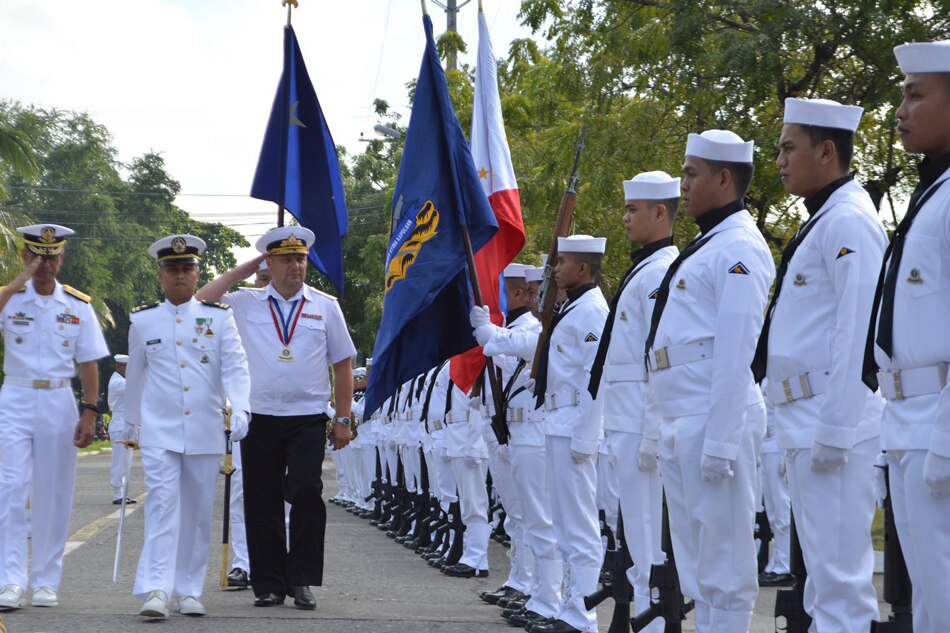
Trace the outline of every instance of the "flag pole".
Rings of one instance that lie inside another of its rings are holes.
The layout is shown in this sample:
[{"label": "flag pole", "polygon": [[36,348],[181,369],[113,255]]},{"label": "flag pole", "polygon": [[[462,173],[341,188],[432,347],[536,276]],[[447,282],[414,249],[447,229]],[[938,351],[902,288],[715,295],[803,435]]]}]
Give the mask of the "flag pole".
[{"label": "flag pole", "polygon": [[[279,165],[279,194],[277,226],[280,227],[284,226],[285,210],[284,206],[286,182],[286,155],[288,128],[289,122],[284,126],[281,135],[281,143]],[[289,62],[287,58],[288,52],[285,45],[285,52],[283,80],[283,94],[287,100],[285,107],[289,110],[290,105],[289,101],[290,83]],[[292,28],[292,9],[298,7],[298,0],[281,0],[282,6],[287,6],[287,15],[286,28]]]},{"label": "flag pole", "polygon": [[428,15],[426,0],[421,0],[421,4],[423,15]]},{"label": "flag pole", "polygon": [[291,26],[291,14],[292,8],[298,8],[298,0],[282,0],[282,6],[287,6],[287,26]]}]

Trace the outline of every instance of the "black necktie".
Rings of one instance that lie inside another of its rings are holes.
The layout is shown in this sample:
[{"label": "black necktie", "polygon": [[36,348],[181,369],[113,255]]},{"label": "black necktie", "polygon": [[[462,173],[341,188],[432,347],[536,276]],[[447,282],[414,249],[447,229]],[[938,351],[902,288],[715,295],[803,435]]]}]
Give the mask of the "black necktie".
[{"label": "black necktie", "polygon": [[542,352],[539,359],[538,370],[536,374],[534,393],[536,400],[536,409],[541,408],[544,402],[544,399],[547,388],[547,378],[550,346],[553,333],[557,325],[570,310],[571,306],[565,304],[562,310],[552,315],[551,325],[544,339],[542,346]]},{"label": "black necktie", "polygon": [[669,267],[660,285],[651,317],[650,330],[645,344],[644,355],[648,354],[653,345],[662,314],[669,297],[670,284],[674,275],[683,262],[708,242],[716,234],[704,236],[697,236],[678,256]]},{"label": "black necktie", "polygon": [[810,218],[801,228],[796,235],[788,243],[783,251],[776,277],[777,279],[775,289],[766,310],[764,323],[760,334],[751,366],[755,382],[759,383],[765,378],[766,374],[768,354],[768,340],[771,322],[775,306],[783,285],[784,277],[791,260],[798,248],[812,229],[825,214]]},{"label": "black necktie", "polygon": [[873,390],[878,389],[877,372],[878,368],[874,355],[875,331],[877,331],[876,343],[891,358],[893,354],[893,328],[894,306],[898,273],[906,236],[916,216],[924,205],[946,180],[932,186],[925,193],[919,185],[912,195],[907,212],[899,224],[885,252],[873,303],[865,351],[862,378],[866,385]]}]

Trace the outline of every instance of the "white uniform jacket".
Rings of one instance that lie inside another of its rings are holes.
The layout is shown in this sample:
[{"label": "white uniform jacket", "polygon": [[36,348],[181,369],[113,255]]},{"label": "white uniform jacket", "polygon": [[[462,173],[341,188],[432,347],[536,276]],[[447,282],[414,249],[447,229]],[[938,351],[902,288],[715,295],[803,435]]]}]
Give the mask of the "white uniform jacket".
[{"label": "white uniform jacket", "polygon": [[654,439],[658,437],[658,418],[660,414],[653,403],[647,380],[647,374],[643,359],[643,347],[649,332],[656,293],[668,268],[679,252],[675,246],[667,246],[652,253],[640,263],[634,271],[635,275],[623,290],[618,302],[603,373],[600,396],[604,403],[604,430],[641,434],[645,433],[644,424],[649,422],[653,430],[646,434]]},{"label": "white uniform jacket", "polygon": [[451,410],[445,417],[443,421],[445,425],[444,436],[446,454],[450,457],[472,457],[482,459],[488,459],[488,448],[482,432],[483,417],[479,411],[469,407],[470,397],[453,384],[451,396],[452,400]]},{"label": "white uniform jacket", "polygon": [[[564,315],[552,332],[548,360],[547,387],[545,398],[545,434],[554,436],[571,437],[571,450],[591,455],[597,452],[599,442],[602,437],[602,399],[592,401],[588,389],[591,367],[593,363],[609,309],[601,291],[597,286],[583,294],[576,301],[567,303],[561,308]],[[552,398],[556,408],[551,407]]]},{"label": "white uniform jacket", "polygon": [[110,378],[108,386],[108,403],[111,415],[109,426],[110,433],[120,433],[125,427],[125,397],[126,379],[119,372],[114,372]]},{"label": "white uniform jacket", "polygon": [[667,347],[686,346],[712,342],[712,357],[651,372],[650,383],[657,405],[665,417],[672,418],[703,414],[707,417],[703,454],[730,460],[735,459],[743,430],[746,406],[762,402],[762,394],[754,382],[750,365],[763,323],[768,291],[776,274],[772,255],[749,213],[741,211],[728,216],[708,232],[713,238],[683,262],[671,281],[668,300],[657,330],[652,351]]},{"label": "white uniform jacket", "polygon": [[231,310],[218,304],[205,304],[193,298],[179,307],[168,301],[133,312],[130,317],[126,415],[127,424],[140,424],[140,445],[186,454],[223,454],[225,450],[224,420],[222,410],[229,400],[232,409],[249,411],[250,380],[246,357]]},{"label": "white uniform jacket", "polygon": [[[947,325],[950,306],[950,181],[938,189],[921,208],[907,235],[897,276],[893,324],[893,357],[889,358],[879,347],[875,346],[875,359],[882,370],[889,371],[931,367],[950,362],[950,330]],[[887,450],[928,449],[950,459],[950,384],[940,392],[887,401],[882,428],[882,447]],[[949,170],[939,177],[933,187],[950,178]]]},{"label": "white uniform jacket", "polygon": [[786,403],[775,397],[775,413],[780,446],[784,448],[810,448],[814,441],[846,450],[879,434],[883,399],[868,389],[861,379],[867,330],[876,285],[887,238],[869,195],[858,183],[850,181],[835,190],[810,221],[817,222],[799,246],[789,263],[780,295],[774,308],[768,343],[768,378],[774,389],[781,389],[783,379],[799,380],[799,376],[807,373],[815,391],[824,390],[810,398],[802,398]]}]

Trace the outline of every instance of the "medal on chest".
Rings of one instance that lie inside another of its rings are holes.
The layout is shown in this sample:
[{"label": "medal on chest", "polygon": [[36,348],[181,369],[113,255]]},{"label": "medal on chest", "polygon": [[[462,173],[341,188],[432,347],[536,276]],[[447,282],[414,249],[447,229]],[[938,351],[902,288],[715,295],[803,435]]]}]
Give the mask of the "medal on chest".
[{"label": "medal on chest", "polygon": [[305,298],[303,297],[291,303],[288,313],[285,317],[277,300],[269,296],[269,306],[271,314],[280,343],[283,347],[276,359],[283,362],[294,362],[295,359],[290,348],[290,342],[292,338],[304,306]]}]

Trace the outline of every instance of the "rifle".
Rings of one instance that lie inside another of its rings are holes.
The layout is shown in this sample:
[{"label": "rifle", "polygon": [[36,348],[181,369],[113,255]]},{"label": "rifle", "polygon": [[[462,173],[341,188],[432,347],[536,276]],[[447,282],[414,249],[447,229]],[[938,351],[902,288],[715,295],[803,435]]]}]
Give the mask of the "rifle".
[{"label": "rifle", "polygon": [[[790,570],[795,579],[795,583],[790,589],[781,589],[777,591],[774,613],[776,624],[776,633],[808,633],[812,619],[805,611],[803,606],[804,594],[804,586],[807,576],[807,572],[795,524],[794,515],[791,519],[790,542]],[[779,626],[779,617],[785,618],[785,629]]]},{"label": "rifle", "polygon": [[[610,577],[610,581],[603,584],[601,589],[584,598],[585,609],[592,610],[608,598],[614,598],[614,610],[609,628],[607,633],[626,633],[630,619],[630,604],[632,600],[632,588],[625,573],[633,564],[624,536],[622,514],[618,513],[617,538],[609,536],[604,565]],[[605,528],[608,533],[610,528]]]},{"label": "rifle", "polygon": [[888,495],[884,503],[884,569],[883,588],[884,600],[891,605],[891,614],[886,622],[871,621],[870,633],[913,633],[912,602],[912,584],[902,552],[897,531],[891,502],[888,466],[883,466]]},{"label": "rifle", "polygon": [[222,544],[222,556],[220,574],[220,587],[224,589],[228,587],[227,569],[229,556],[229,532],[231,485],[231,478],[235,469],[232,462],[231,417],[231,407],[223,408],[226,442],[226,448],[224,466],[225,481],[224,490],[224,502]]},{"label": "rifle", "polygon": [[[685,601],[679,583],[669,525],[668,510],[664,494],[663,502],[662,547],[666,555],[666,563],[652,566],[650,576],[651,604],[648,609],[630,620],[633,633],[638,633],[659,616],[665,620],[664,633],[681,633],[683,621],[694,606],[693,600]],[[656,601],[651,597],[658,595]]]},{"label": "rifle", "polygon": [[769,543],[773,539],[774,535],[768,519],[767,513],[764,509],[755,515],[754,539],[759,540],[759,548],[757,558],[758,574],[763,573],[768,564],[769,556]]},{"label": "rifle", "polygon": [[542,328],[535,353],[531,371],[531,379],[536,378],[544,341],[550,332],[558,288],[553,277],[553,268],[556,263],[558,251],[558,237],[567,237],[573,218],[574,210],[576,203],[576,190],[579,180],[577,175],[581,153],[584,148],[587,129],[586,125],[581,128],[580,137],[575,147],[575,152],[573,164],[567,187],[563,195],[555,225],[551,244],[542,277],[540,288],[539,302]]}]

